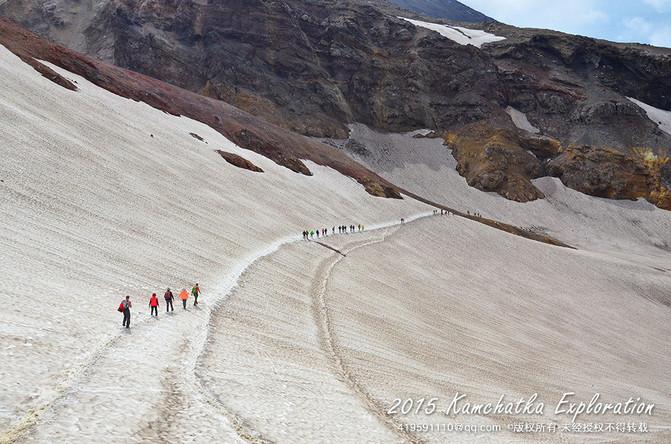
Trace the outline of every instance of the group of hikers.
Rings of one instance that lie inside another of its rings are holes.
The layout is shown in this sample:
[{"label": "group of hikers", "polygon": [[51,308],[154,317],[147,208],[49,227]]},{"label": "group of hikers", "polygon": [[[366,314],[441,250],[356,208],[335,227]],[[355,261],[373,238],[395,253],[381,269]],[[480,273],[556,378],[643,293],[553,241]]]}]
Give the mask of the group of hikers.
[{"label": "group of hikers", "polygon": [[[352,224],[348,226],[347,225],[333,226],[331,230],[332,235],[335,235],[337,230],[339,234],[353,233],[357,231],[364,231],[365,228],[363,224],[359,224],[355,225]],[[308,240],[310,239],[324,237],[328,236],[329,230],[328,228],[316,228],[318,229],[305,230],[301,233],[304,240]]]},{"label": "group of hikers", "polygon": [[[122,326],[126,328],[130,328],[131,313],[132,303],[129,296],[126,296],[124,300],[122,300],[118,309],[119,312],[123,313],[123,317]],[[159,300],[157,294],[153,293],[149,299],[150,315],[153,317],[158,317]],[[166,312],[174,312],[173,302],[175,298],[169,287],[164,294],[164,298],[166,305]],[[194,297],[194,306],[198,306],[198,297],[201,293],[201,291],[198,283],[196,283],[191,290],[190,294]],[[184,310],[187,310],[187,301],[189,297],[189,293],[186,289],[182,289],[178,296],[182,301]]]}]

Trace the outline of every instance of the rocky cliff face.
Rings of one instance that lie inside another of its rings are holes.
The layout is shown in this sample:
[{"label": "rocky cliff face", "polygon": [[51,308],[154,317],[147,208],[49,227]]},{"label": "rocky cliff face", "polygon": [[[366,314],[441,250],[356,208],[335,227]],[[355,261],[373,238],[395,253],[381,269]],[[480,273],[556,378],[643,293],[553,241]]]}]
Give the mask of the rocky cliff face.
[{"label": "rocky cliff face", "polygon": [[311,136],[344,136],[346,123],[361,122],[383,130],[408,130],[424,127],[443,131],[485,119],[497,126],[512,126],[503,108],[510,105],[528,114],[529,119],[545,134],[566,143],[599,144],[622,148],[629,146],[661,146],[671,144],[671,136],[659,130],[625,95],[670,110],[671,64],[669,55],[547,31],[528,31],[491,22],[488,28],[508,39],[481,49],[460,45],[429,30],[413,26],[371,1],[336,0],[232,0],[228,2],[107,0],[101,2],[66,0],[15,0],[0,7],[0,12],[55,40],[109,62],[227,102],[283,126]]},{"label": "rocky cliff face", "polygon": [[[631,147],[649,146],[656,153],[671,145],[671,137],[627,96],[661,109],[671,109],[671,51],[642,45],[623,45],[543,30],[520,29],[494,22],[478,25],[507,39],[479,47],[463,45],[397,17],[400,13],[385,0],[230,0],[222,3],[191,0],[14,0],[0,6],[0,12],[50,38],[98,58],[233,105],[280,126],[310,136],[346,138],[348,123],[359,122],[381,130],[402,131],[424,128],[461,134],[464,147],[454,152],[468,160],[461,173],[482,189],[497,188],[504,196],[522,201],[538,197],[528,179],[545,172],[536,168],[524,149],[501,149],[503,145],[520,146],[518,135],[502,144],[492,134],[520,133],[506,110],[514,109],[539,136],[554,138],[561,146],[584,145],[626,153]],[[415,11],[456,1],[394,1]],[[473,124],[489,130],[478,143],[464,135]]]},{"label": "rocky cliff face", "polygon": [[455,0],[389,0],[390,3],[424,16],[439,18],[463,22],[480,23],[478,22],[492,21],[491,18]]}]

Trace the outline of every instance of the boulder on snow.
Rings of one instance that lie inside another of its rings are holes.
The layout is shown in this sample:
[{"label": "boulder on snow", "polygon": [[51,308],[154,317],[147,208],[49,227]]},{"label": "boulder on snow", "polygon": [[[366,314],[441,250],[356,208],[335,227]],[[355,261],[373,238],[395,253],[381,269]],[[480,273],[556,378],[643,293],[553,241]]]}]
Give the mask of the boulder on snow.
[{"label": "boulder on snow", "polygon": [[215,151],[230,164],[235,166],[239,168],[246,169],[255,172],[259,172],[264,173],[263,169],[262,169],[246,159],[236,154],[219,150]]}]

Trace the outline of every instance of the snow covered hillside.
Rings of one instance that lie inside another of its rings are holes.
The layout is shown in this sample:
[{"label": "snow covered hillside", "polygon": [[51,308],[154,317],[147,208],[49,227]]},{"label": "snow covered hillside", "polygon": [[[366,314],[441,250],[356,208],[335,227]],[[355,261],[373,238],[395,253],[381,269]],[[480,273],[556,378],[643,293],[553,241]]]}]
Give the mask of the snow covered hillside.
[{"label": "snow covered hillside", "polygon": [[[359,183],[330,169],[310,163],[314,177],[299,175],[259,155],[237,147],[209,127],[189,119],[176,117],[112,94],[58,68],[53,69],[75,82],[80,90],[73,92],[54,84],[0,46],[0,212],[0,269],[2,274],[0,328],[0,443],[26,433],[50,442],[90,442],[105,436],[105,442],[122,442],[152,424],[146,423],[165,401],[170,384],[183,384],[176,379],[188,373],[203,344],[211,309],[224,298],[240,272],[251,262],[289,240],[299,239],[302,229],[356,223],[372,226],[431,211],[416,201],[375,198],[367,194]],[[201,309],[176,307],[175,316],[149,319],[147,303],[150,293],[189,287],[199,281],[204,293]],[[236,436],[229,422],[207,409],[207,402],[190,396],[189,405],[221,431],[219,443]],[[220,149],[238,154],[266,170],[257,174],[228,164],[214,150]],[[117,305],[125,294],[131,295],[135,308],[130,332],[122,331]]]},{"label": "snow covered hillside", "polygon": [[[388,409],[395,398],[418,400],[425,396],[437,396],[439,409],[444,409],[458,392],[467,396],[461,403],[495,403],[503,393],[508,401],[531,397],[535,392],[545,404],[544,415],[457,415],[395,414],[396,424],[476,423],[491,428],[502,427],[499,433],[417,433],[416,438],[435,443],[454,442],[532,443],[639,442],[660,443],[671,442],[671,381],[665,376],[671,363],[671,349],[667,340],[671,332],[671,269],[662,270],[584,251],[553,247],[512,236],[457,217],[436,216],[399,229],[381,242],[372,243],[349,253],[328,273],[324,301],[328,308],[331,337],[336,344],[342,367],[370,399],[379,400],[381,409]],[[581,416],[577,422],[647,421],[649,433],[624,435],[620,433],[510,433],[512,423],[528,420],[533,423],[557,423],[560,429],[572,420],[564,415],[554,415],[554,406],[567,391],[576,393],[574,400],[589,400],[596,391],[604,402],[640,397],[655,404],[655,415],[638,418],[613,415]],[[379,263],[378,256],[390,259]]]},{"label": "snow covered hillside", "polygon": [[[54,84],[0,45],[0,277],[0,442],[131,443],[238,443],[605,442],[670,442],[671,386],[666,375],[671,362],[671,259],[671,214],[646,203],[592,198],[566,188],[553,178],[536,181],[548,198],[523,205],[468,187],[441,141],[404,134],[378,134],[361,125],[352,126],[352,137],[369,153],[360,160],[406,190],[466,212],[475,212],[554,236],[579,248],[574,250],[531,241],[458,216],[432,215],[432,208],[416,201],[371,197],[360,183],[332,169],[306,161],[314,176],[299,175],[256,153],[240,148],[209,127],[112,94],[54,65],[50,67],[77,85],[75,92]],[[511,434],[511,421],[524,419],[562,425],[570,418],[470,415],[466,417],[388,413],[394,399],[437,397],[442,408],[459,391],[480,402],[538,394],[550,405],[566,390],[585,398],[598,391],[611,401],[638,395],[657,406],[647,435]],[[164,313],[163,290],[189,288],[197,281],[203,290],[199,305]],[[413,424],[442,424],[458,422],[490,427],[490,433],[418,433],[408,427]],[[302,241],[301,230],[364,223],[366,231]],[[117,305],[127,293],[133,302],[131,329],[122,329]],[[228,164],[215,150],[237,154],[265,171],[254,172]],[[160,295],[159,317],[151,319],[147,302],[152,291]]]},{"label": "snow covered hillside", "polygon": [[555,178],[536,179],[534,183],[547,197],[526,204],[508,200],[494,193],[485,193],[469,186],[456,170],[456,162],[450,151],[444,146],[441,139],[413,138],[414,133],[406,134],[378,133],[362,125],[352,125],[351,139],[367,147],[367,156],[352,155],[387,179],[409,191],[462,211],[478,212],[485,216],[535,231],[545,233],[576,247],[618,255],[654,264],[663,268],[671,268],[671,212],[659,209],[643,200],[635,201],[606,199],[589,196],[568,188]]},{"label": "snow covered hillside", "polygon": [[498,36],[481,30],[477,30],[456,26],[446,25],[399,17],[399,18],[407,21],[418,27],[425,28],[437,32],[441,35],[461,45],[472,45],[479,48],[484,44],[498,41],[505,40],[505,37]]}]

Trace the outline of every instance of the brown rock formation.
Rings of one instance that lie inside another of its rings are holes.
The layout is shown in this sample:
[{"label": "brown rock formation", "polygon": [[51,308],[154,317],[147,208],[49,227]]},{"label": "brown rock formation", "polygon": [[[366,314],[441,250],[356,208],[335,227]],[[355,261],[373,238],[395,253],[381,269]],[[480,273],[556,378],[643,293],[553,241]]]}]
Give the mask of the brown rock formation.
[{"label": "brown rock formation", "polygon": [[560,148],[558,141],[546,138],[527,136],[520,131],[492,127],[485,124],[477,124],[465,127],[460,133],[450,135],[445,139],[457,162],[457,171],[467,179],[468,184],[481,190],[495,192],[509,199],[521,202],[531,201],[545,196],[530,181],[542,175],[543,169],[541,161],[558,153]]},{"label": "brown rock formation", "polygon": [[246,169],[254,172],[258,172],[263,173],[263,169],[257,166],[250,161],[236,154],[219,150],[215,151],[230,164],[242,169]]},{"label": "brown rock formation", "polygon": [[664,183],[663,175],[664,169],[668,163],[668,158],[661,158],[653,155],[651,151],[644,150],[627,155],[614,150],[584,146],[569,147],[557,157],[548,163],[547,168],[548,174],[559,178],[567,186],[587,194],[600,197],[619,199],[633,199],[644,198],[663,209],[671,209],[671,193]]}]

